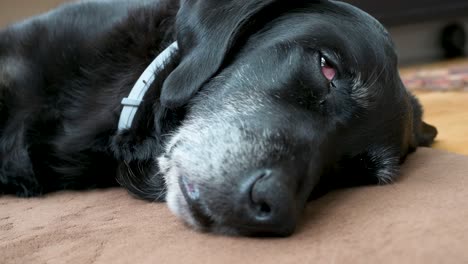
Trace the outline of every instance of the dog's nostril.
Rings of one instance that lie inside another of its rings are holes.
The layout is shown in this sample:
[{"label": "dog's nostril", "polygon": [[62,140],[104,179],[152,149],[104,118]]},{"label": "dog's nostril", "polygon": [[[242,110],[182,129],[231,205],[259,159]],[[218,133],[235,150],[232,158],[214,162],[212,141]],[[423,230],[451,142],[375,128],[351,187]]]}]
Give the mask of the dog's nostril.
[{"label": "dog's nostril", "polygon": [[285,184],[284,179],[288,176],[277,170],[258,170],[248,176],[245,181],[241,186],[241,190],[240,194],[241,200],[237,202],[238,206],[238,218],[237,223],[242,223],[243,228],[239,228],[239,231],[253,234],[262,233],[260,234],[283,235],[289,234],[294,230],[295,224],[294,195]]},{"label": "dog's nostril", "polygon": [[271,199],[269,199],[268,195],[266,195],[262,189],[262,185],[263,183],[261,182],[263,178],[260,178],[260,179],[256,181],[252,187],[251,192],[251,200],[253,217],[258,220],[261,221],[269,221],[269,220],[272,216],[272,212]]},{"label": "dog's nostril", "polygon": [[271,212],[271,208],[268,204],[263,202],[263,203],[260,204],[259,209],[260,213],[259,215],[263,217],[268,216]]}]

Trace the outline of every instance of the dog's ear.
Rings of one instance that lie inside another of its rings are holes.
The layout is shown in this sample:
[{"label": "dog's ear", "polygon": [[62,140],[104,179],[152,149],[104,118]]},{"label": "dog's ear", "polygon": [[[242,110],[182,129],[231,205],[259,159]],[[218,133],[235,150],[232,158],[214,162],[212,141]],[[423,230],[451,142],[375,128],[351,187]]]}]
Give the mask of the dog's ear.
[{"label": "dog's ear", "polygon": [[422,120],[423,116],[423,109],[421,105],[415,96],[410,94],[411,105],[413,109],[413,130],[415,142],[415,145],[420,146],[430,146],[433,142],[438,133],[437,129],[433,126],[426,123]]},{"label": "dog's ear", "polygon": [[182,0],[176,23],[178,44],[181,55],[181,62],[164,83],[160,98],[162,105],[168,108],[174,108],[185,105],[199,90],[201,86],[219,70],[230,49],[254,16],[276,1],[274,0],[246,0],[242,1],[230,0]]}]

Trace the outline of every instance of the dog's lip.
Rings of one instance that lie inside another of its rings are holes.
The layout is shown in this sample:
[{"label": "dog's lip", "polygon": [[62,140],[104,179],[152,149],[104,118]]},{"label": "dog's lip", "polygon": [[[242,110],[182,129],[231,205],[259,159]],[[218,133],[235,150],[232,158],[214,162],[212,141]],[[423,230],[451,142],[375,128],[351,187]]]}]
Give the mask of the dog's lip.
[{"label": "dog's lip", "polygon": [[179,186],[184,198],[193,217],[202,228],[208,228],[212,226],[214,222],[205,212],[201,203],[201,195],[200,190],[195,184],[190,182],[186,176],[179,176]]},{"label": "dog's lip", "polygon": [[179,182],[180,187],[183,193],[185,198],[191,201],[195,202],[199,200],[200,198],[200,192],[197,186],[193,183],[188,180],[187,177],[183,176],[181,176]]}]

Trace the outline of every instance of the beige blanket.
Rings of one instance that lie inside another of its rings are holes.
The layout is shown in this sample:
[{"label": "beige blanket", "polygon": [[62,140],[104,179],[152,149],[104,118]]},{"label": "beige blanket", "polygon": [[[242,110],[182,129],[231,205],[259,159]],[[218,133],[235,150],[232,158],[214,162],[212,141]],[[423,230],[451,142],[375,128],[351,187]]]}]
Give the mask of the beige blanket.
[{"label": "beige blanket", "polygon": [[302,224],[294,236],[284,239],[259,239],[222,237],[198,233],[184,226],[168,210],[164,204],[153,204],[133,199],[120,189],[80,193],[64,192],[37,199],[28,200],[5,197],[0,199],[0,263],[255,263],[468,263],[468,157],[429,149],[422,149],[409,159],[403,170],[403,176],[396,184],[383,187],[366,187],[336,191],[312,203],[307,207]]}]

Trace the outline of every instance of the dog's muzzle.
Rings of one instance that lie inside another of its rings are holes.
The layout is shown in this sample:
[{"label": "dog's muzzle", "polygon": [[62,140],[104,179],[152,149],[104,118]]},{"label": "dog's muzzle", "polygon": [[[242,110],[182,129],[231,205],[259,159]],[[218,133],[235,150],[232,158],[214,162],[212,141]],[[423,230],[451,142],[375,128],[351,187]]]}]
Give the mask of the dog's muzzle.
[{"label": "dog's muzzle", "polygon": [[[287,236],[292,234],[296,227],[296,207],[293,194],[288,187],[279,180],[285,177],[279,170],[260,169],[251,173],[243,182],[239,184],[238,188],[232,198],[227,198],[232,208],[231,214],[224,219],[224,225],[234,228],[240,234],[252,235]],[[196,185],[190,182],[185,177],[181,177],[180,184],[180,188],[193,216],[199,224],[209,227],[212,223],[209,216],[204,213],[202,202],[200,199],[200,191]]]}]

